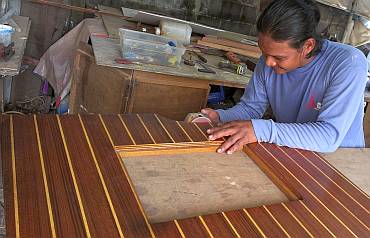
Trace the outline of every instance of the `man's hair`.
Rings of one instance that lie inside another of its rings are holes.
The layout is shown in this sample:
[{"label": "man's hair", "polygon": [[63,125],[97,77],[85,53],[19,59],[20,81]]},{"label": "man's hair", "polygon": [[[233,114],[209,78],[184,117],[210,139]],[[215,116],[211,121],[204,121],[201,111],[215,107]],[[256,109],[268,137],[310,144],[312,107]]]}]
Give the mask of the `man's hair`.
[{"label": "man's hair", "polygon": [[308,54],[307,59],[319,53],[322,47],[321,36],[316,31],[316,29],[320,19],[320,12],[314,0],[275,0],[269,4],[259,17],[257,23],[257,29],[259,33],[269,34],[272,39],[276,41],[289,41],[289,45],[294,48],[299,49],[301,48],[307,39],[312,38],[316,40],[315,48]]}]

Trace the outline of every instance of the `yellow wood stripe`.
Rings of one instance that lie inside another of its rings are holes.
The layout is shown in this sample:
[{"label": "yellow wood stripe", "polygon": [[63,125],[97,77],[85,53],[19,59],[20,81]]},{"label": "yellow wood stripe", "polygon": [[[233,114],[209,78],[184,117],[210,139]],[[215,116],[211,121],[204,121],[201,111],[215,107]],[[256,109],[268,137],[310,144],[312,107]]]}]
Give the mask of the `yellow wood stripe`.
[{"label": "yellow wood stripe", "polygon": [[326,207],[324,203],[314,194],[296,177],[295,177],[293,173],[289,170],[269,151],[267,149],[263,144],[260,144],[263,149],[272,157],[296,180],[307,192],[311,194],[311,196],[315,198],[329,213],[347,229],[350,233],[356,237],[357,237],[350,228],[345,225],[328,207]]},{"label": "yellow wood stripe", "polygon": [[282,151],[281,147],[278,147],[286,156],[302,170],[303,170],[306,175],[307,175],[318,185],[326,192],[339,204],[349,213],[362,225],[367,229],[369,230],[369,227],[365,224],[356,216],[341,202],[333,195],[322,185],[312,176],[302,167],[289,155],[283,150]]},{"label": "yellow wood stripe", "polygon": [[87,237],[90,238],[91,236],[88,225],[86,217],[84,208],[82,202],[80,192],[77,183],[76,179],[69,152],[64,134],[64,133],[60,120],[59,115],[57,115],[57,120],[63,143],[66,154],[67,159],[73,182],[74,186],[76,190],[76,194],[78,201],[82,217],[86,233]]},{"label": "yellow wood stripe", "polygon": [[291,236],[289,234],[284,228],[273,215],[264,204],[263,206],[262,206],[265,210],[270,216],[279,227],[284,233],[287,237],[291,238]]},{"label": "yellow wood stripe", "polygon": [[201,216],[198,216],[198,217],[205,228],[207,232],[211,238],[215,238],[214,237],[209,228],[204,220]]},{"label": "yellow wood stripe", "polygon": [[180,225],[177,220],[174,220],[174,222],[178,230],[181,235],[182,238],[185,238],[186,237],[181,228]]},{"label": "yellow wood stripe", "polygon": [[[121,167],[130,186],[131,190],[133,193],[136,201],[143,216],[147,226],[149,230],[152,237],[155,237],[155,235],[149,222],[143,208],[142,207],[141,203],[138,198],[136,191],[128,174],[124,165],[120,157],[117,154],[117,160],[118,158]],[[100,120],[102,124],[106,134],[108,137],[111,143],[113,147],[114,145],[112,138],[106,125],[101,115],[99,115]]]},{"label": "yellow wood stripe", "polygon": [[78,115],[80,122],[82,128],[87,142],[92,156],[102,185],[108,202],[117,228],[119,233],[120,237],[124,237],[122,230],[122,229],[118,220],[117,215],[114,208],[109,192],[107,188],[106,183],[103,176],[97,160],[96,157],[94,150],[91,144],[90,139],[88,135],[84,124],[80,115]]},{"label": "yellow wood stripe", "polygon": [[183,127],[181,125],[179,122],[180,121],[176,121],[177,124],[185,134],[192,143],[193,141],[193,140]]},{"label": "yellow wood stripe", "polygon": [[246,209],[243,209],[244,213],[246,214],[249,219],[257,229],[262,236],[262,237],[267,238],[267,237],[262,230],[258,225],[247,211]]},{"label": "yellow wood stripe", "polygon": [[136,115],[140,121],[144,128],[147,133],[153,142],[153,143],[157,143],[156,142],[148,129],[140,116],[141,115],[136,114]]},{"label": "yellow wood stripe", "polygon": [[290,210],[284,203],[281,203],[281,204],[288,212],[298,223],[306,232],[309,236],[313,238],[314,237],[309,231],[303,224]]},{"label": "yellow wood stripe", "polygon": [[172,136],[171,136],[169,132],[166,128],[162,122],[155,113],[154,116],[155,116],[157,120],[165,131],[168,136],[169,136],[173,143],[175,143],[175,141]]},{"label": "yellow wood stripe", "polygon": [[15,228],[16,238],[20,237],[19,220],[18,198],[17,185],[16,180],[17,182],[16,169],[15,153],[14,138],[13,118],[12,114],[11,116],[10,114],[10,130],[11,148],[12,168],[12,172],[13,188],[14,208],[15,215],[14,213],[15,219]]},{"label": "yellow wood stripe", "polygon": [[302,200],[298,200],[307,211],[321,224],[333,237],[336,237],[332,232],[318,217],[304,204]]},{"label": "yellow wood stripe", "polygon": [[208,140],[208,136],[202,131],[196,123],[193,123],[195,126],[201,133],[206,139],[207,140]]},{"label": "yellow wood stripe", "polygon": [[340,186],[325,173],[313,163],[304,155],[299,151],[300,150],[295,149],[301,156],[305,158],[306,162],[307,161],[313,166],[322,174],[326,177],[332,182],[341,190],[348,196],[363,209],[369,214],[370,214],[369,210],[367,209],[354,198]]},{"label": "yellow wood stripe", "polygon": [[370,196],[363,191],[359,188],[351,181],[339,171],[327,161],[315,152],[312,153],[316,156],[316,157],[322,161],[335,171],[338,175],[348,182],[353,185],[353,187],[365,196],[365,197],[370,198]]},{"label": "yellow wood stripe", "polygon": [[228,225],[229,225],[236,236],[238,238],[240,238],[241,237],[237,231],[236,229],[228,218],[226,214],[223,212],[222,213],[222,214],[225,220],[227,221]]},{"label": "yellow wood stripe", "polygon": [[120,114],[118,114],[118,116],[121,122],[129,136],[134,145],[135,145],[137,144],[134,139],[127,126]]},{"label": "yellow wood stripe", "polygon": [[36,115],[34,115],[34,122],[36,134],[38,145],[39,154],[41,167],[42,171],[44,186],[47,204],[49,216],[50,225],[52,233],[52,237],[56,238],[56,234],[54,221],[51,203],[48,185],[45,168],[44,161],[43,152],[42,150],[40,138],[38,125]]}]

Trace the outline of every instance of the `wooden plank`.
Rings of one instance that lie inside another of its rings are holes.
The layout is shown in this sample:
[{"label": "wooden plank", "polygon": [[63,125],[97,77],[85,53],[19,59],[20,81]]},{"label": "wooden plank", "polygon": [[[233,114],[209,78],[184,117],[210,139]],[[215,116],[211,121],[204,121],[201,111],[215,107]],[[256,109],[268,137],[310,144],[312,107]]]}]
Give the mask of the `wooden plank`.
[{"label": "wooden plank", "polygon": [[[79,120],[77,116],[66,116],[60,118],[60,129],[65,138],[65,148],[70,157],[72,162],[72,166],[76,176],[77,184],[80,190],[81,196],[81,202],[83,205],[85,210],[87,222],[89,225],[90,234],[93,236],[104,236],[108,237],[119,236],[120,228],[116,223],[114,216],[115,210],[114,212],[109,203],[109,199],[104,188],[104,182],[99,174],[98,167],[91,153],[90,149]],[[99,213],[99,217],[95,215]]]},{"label": "wooden plank", "polygon": [[152,224],[153,230],[157,238],[166,238],[170,237],[177,238],[183,238],[184,236],[182,232],[182,231],[179,230],[175,223],[176,222],[171,221],[171,222],[160,223]]},{"label": "wooden plank", "polygon": [[83,219],[84,214],[81,210],[73,183],[73,179],[68,166],[66,154],[64,150],[60,145],[63,144],[57,121],[55,117],[56,116],[46,115],[36,117],[37,124],[39,129],[40,141],[42,151],[45,163],[46,172],[46,176],[48,179],[48,184],[50,188],[52,205],[55,222],[57,236],[67,236],[73,234],[80,237],[87,235],[86,229]]},{"label": "wooden plank", "polygon": [[91,151],[95,158],[103,180],[105,183],[106,191],[109,196],[106,197],[110,200],[111,209],[114,211],[115,219],[117,225],[121,231],[121,235],[132,237],[146,237],[151,236],[151,228],[146,218],[139,201],[135,195],[136,193],[128,180],[124,166],[116,155],[112,149],[112,144],[99,118],[95,116],[86,115],[81,117],[81,125],[86,128],[86,138],[91,147],[90,146]]},{"label": "wooden plank", "polygon": [[[48,208],[46,198],[47,194],[45,189],[40,160],[36,135],[36,130],[31,117],[25,116],[11,116],[11,123],[13,124],[14,140],[11,139],[14,144],[14,161],[13,168],[16,171],[15,180],[17,195],[14,199],[17,200],[19,217],[19,235],[22,236],[34,237],[45,236],[51,237],[54,227],[54,223],[49,219],[53,216],[52,212]],[[27,214],[29,218],[21,215],[23,214]]]},{"label": "wooden plank", "polygon": [[123,117],[121,117],[124,124],[126,125],[128,133],[131,134],[132,137],[134,141],[134,144],[151,144],[156,143],[147,130],[141,122],[137,114],[129,114],[131,115],[126,115]]},{"label": "wooden plank", "polygon": [[174,141],[169,134],[165,131],[163,126],[162,126],[160,121],[158,121],[156,116],[152,114],[140,114],[142,115],[138,115],[139,119],[142,123],[148,130],[148,131],[152,136],[153,137],[155,142],[158,143],[174,143]]},{"label": "wooden plank", "polygon": [[105,125],[112,139],[114,145],[132,145],[136,142],[134,142],[132,136],[128,130],[125,128],[127,127],[123,121],[121,116],[117,115],[100,115],[101,120],[103,125]]},{"label": "wooden plank", "polygon": [[231,224],[227,222],[222,214],[218,213],[214,214],[208,215],[202,217],[205,223],[208,227],[210,231],[210,233],[214,235],[214,237],[235,237],[239,235],[236,230]]},{"label": "wooden plank", "polygon": [[227,46],[235,48],[242,49],[249,51],[258,53],[261,55],[262,53],[259,47],[235,41],[225,39],[221,38],[206,36],[208,37],[203,37],[202,40],[204,42],[214,43],[215,44]]},{"label": "wooden plank", "polygon": [[209,139],[205,136],[205,135],[200,129],[199,131],[199,127],[196,127],[196,124],[183,122],[179,122],[179,125],[186,131],[186,135],[187,134],[191,137],[193,141],[204,141]]},{"label": "wooden plank", "polygon": [[13,163],[15,163],[14,152],[13,154],[14,145],[13,122],[10,125],[11,116],[3,115],[1,117],[1,156],[3,179],[4,207],[4,214],[6,218],[5,220],[6,232],[6,237],[14,237],[19,236],[19,221],[18,200],[15,200],[16,195],[17,197],[16,186],[16,177],[15,168],[13,171]]},{"label": "wooden plank", "polygon": [[222,45],[217,44],[203,41],[202,40],[198,40],[197,44],[209,47],[226,51],[231,52],[245,56],[254,58],[258,59],[261,55],[261,53],[253,51],[251,51],[243,49],[236,48],[228,46]]},{"label": "wooden plank", "polygon": [[177,221],[178,223],[179,229],[181,229],[186,238],[187,237],[192,238],[190,237],[199,238],[206,238],[213,237],[212,234],[211,235],[209,231],[207,231],[208,227],[205,226],[202,222],[199,217],[195,218],[192,218],[179,220]]},{"label": "wooden plank", "polygon": [[240,236],[241,237],[250,237],[252,238],[263,237],[263,235],[259,230],[260,228],[255,225],[245,213],[243,210],[238,210],[234,211],[224,212],[223,214],[230,222]]},{"label": "wooden plank", "polygon": [[164,117],[163,117],[156,115],[157,119],[161,124],[161,125],[166,132],[168,132],[169,136],[175,141],[173,142],[191,142],[193,141],[192,138],[181,125],[178,121],[169,120]]}]

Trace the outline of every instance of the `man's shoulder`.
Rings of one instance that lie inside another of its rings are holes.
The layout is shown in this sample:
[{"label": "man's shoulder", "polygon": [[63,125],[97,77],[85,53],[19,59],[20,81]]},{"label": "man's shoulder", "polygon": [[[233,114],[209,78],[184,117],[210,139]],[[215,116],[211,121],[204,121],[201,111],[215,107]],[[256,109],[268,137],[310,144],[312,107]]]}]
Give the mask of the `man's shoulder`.
[{"label": "man's shoulder", "polygon": [[325,40],[327,45],[326,49],[325,50],[325,54],[329,60],[333,63],[337,62],[338,63],[342,63],[346,62],[352,64],[352,66],[357,65],[366,65],[367,63],[365,55],[358,49],[352,46],[346,44]]}]

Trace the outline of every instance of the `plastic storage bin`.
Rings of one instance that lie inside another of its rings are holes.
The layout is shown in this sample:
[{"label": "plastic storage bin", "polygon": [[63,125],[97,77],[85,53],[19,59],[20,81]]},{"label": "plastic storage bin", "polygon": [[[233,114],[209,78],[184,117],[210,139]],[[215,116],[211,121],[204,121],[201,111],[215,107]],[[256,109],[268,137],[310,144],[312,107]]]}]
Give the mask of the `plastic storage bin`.
[{"label": "plastic storage bin", "polygon": [[160,65],[169,66],[177,66],[180,64],[182,55],[184,54],[186,49],[183,47],[178,45],[176,40],[171,39],[166,37],[154,35],[152,34],[134,31],[120,28],[119,30],[120,38],[120,42],[122,53],[122,57],[133,62],[137,62]]},{"label": "plastic storage bin", "polygon": [[14,31],[12,27],[8,25],[4,25],[0,24],[0,43],[1,43],[6,47],[11,44],[12,40],[12,35]]}]

